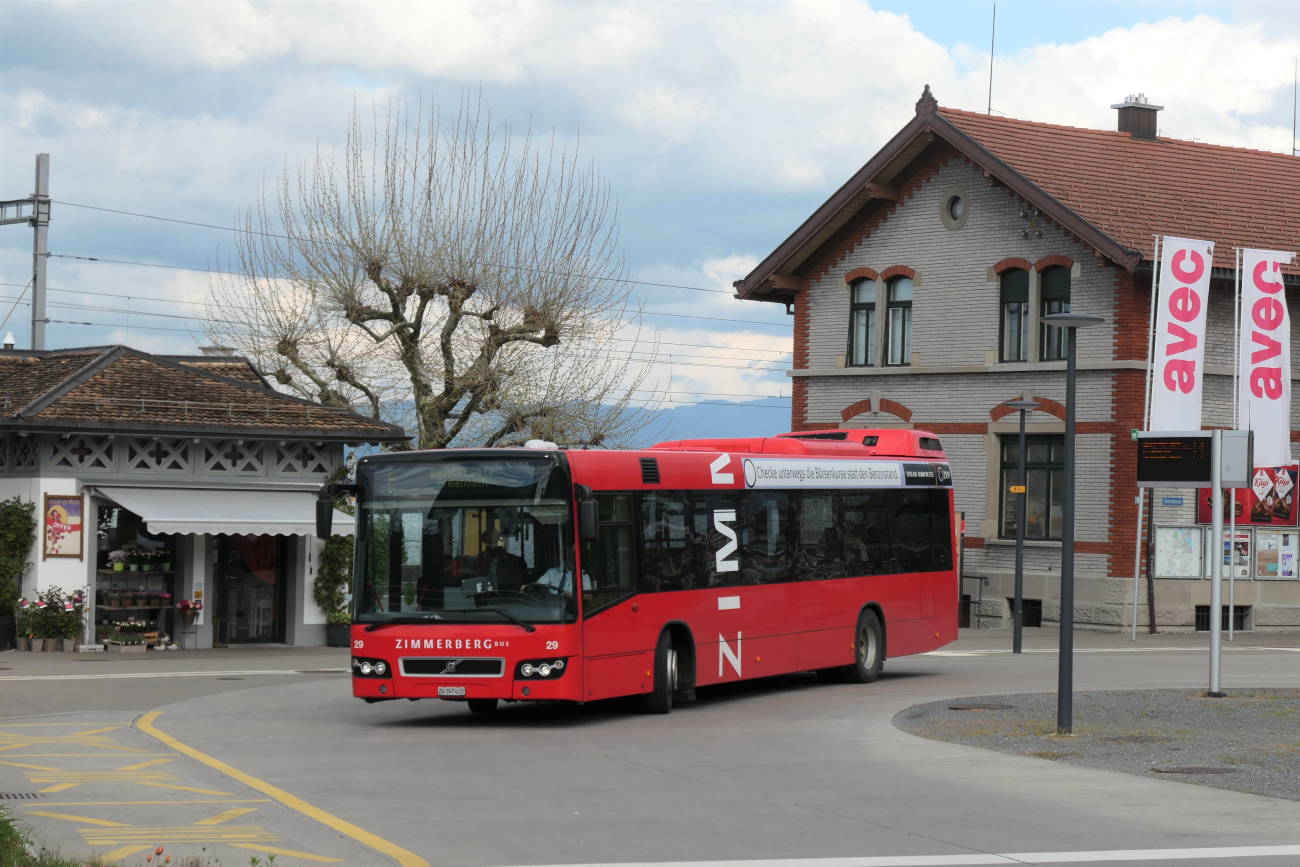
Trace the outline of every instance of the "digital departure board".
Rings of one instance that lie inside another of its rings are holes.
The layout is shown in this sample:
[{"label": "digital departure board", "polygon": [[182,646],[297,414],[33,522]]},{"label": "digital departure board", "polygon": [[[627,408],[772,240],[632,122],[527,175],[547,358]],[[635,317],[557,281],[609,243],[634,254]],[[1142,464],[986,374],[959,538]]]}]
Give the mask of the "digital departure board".
[{"label": "digital departure board", "polygon": [[1179,434],[1175,435],[1139,434],[1137,464],[1137,483],[1139,487],[1174,487],[1209,486],[1212,482],[1212,445],[1210,431],[1200,435]]}]

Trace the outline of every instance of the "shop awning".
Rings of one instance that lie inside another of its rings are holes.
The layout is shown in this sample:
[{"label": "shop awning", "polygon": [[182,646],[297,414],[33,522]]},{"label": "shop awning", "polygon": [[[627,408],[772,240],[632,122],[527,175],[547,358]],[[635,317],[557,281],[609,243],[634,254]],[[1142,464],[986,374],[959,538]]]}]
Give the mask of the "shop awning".
[{"label": "shop awning", "polygon": [[[315,535],[315,493],[299,491],[229,490],[95,486],[97,494],[140,516],[150,533],[217,534]],[[342,534],[353,533],[354,518],[335,509],[332,532]]]}]

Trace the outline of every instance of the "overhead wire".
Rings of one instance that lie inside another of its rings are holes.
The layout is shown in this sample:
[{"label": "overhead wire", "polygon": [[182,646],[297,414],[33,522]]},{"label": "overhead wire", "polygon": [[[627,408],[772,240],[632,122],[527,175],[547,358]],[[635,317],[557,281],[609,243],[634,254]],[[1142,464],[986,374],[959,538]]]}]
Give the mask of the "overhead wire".
[{"label": "overhead wire", "polygon": [[[256,230],[217,225],[122,210],[56,200],[51,200],[54,204],[103,212],[231,232],[249,234],[281,240],[296,241],[292,236]],[[725,290],[679,284],[672,284],[626,278],[602,277],[596,278],[608,281],[665,288],[674,288],[722,294],[734,297],[734,293]],[[569,277],[592,277],[576,272],[567,272],[536,268],[518,265],[498,265],[494,263],[483,263],[497,267]],[[159,266],[181,268],[183,266]],[[143,263],[120,263],[124,264],[145,264]]]}]

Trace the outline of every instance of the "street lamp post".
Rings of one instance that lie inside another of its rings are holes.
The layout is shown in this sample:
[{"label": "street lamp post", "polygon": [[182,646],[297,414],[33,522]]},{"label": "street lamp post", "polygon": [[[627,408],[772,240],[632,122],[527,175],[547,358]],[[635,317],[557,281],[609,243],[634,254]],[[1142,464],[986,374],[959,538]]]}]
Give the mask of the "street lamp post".
[{"label": "street lamp post", "polygon": [[1027,411],[1038,409],[1041,405],[1031,400],[1007,401],[1004,406],[1019,411],[1019,444],[1017,496],[1016,548],[1013,611],[1013,654],[1022,654],[1023,614],[1022,610],[1023,598],[1023,559],[1026,500],[1026,419]]},{"label": "street lamp post", "polygon": [[1075,467],[1075,429],[1076,407],[1077,329],[1105,322],[1101,316],[1070,312],[1044,316],[1041,320],[1044,324],[1065,329],[1067,363],[1066,376],[1066,412],[1064,446],[1064,487],[1062,501],[1062,542],[1060,640],[1058,666],[1058,703],[1057,714],[1058,734],[1071,734],[1072,728],[1074,558]]}]

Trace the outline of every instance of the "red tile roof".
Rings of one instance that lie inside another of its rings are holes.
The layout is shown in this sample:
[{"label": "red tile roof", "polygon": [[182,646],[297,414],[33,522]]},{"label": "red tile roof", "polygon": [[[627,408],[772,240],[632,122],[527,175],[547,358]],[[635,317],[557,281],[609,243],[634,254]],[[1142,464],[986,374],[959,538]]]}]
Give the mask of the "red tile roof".
[{"label": "red tile roof", "polygon": [[[938,113],[1039,187],[1124,246],[1141,251],[1145,259],[1151,259],[1154,234],[1204,239],[1215,242],[1215,267],[1233,268],[1233,246],[1251,247],[1300,252],[1300,158],[1274,153],[1165,138],[1152,141],[1132,138],[1128,133],[1044,124],[940,107]],[[1291,273],[1300,273],[1300,264],[1291,267]]]},{"label": "red tile roof", "polygon": [[400,427],[282,394],[265,386],[247,362],[162,358],[119,346],[59,351],[39,354],[0,355],[0,426],[72,428],[76,427],[129,428],[133,430],[238,432],[242,435],[290,433],[353,441],[388,442],[407,440]]}]

